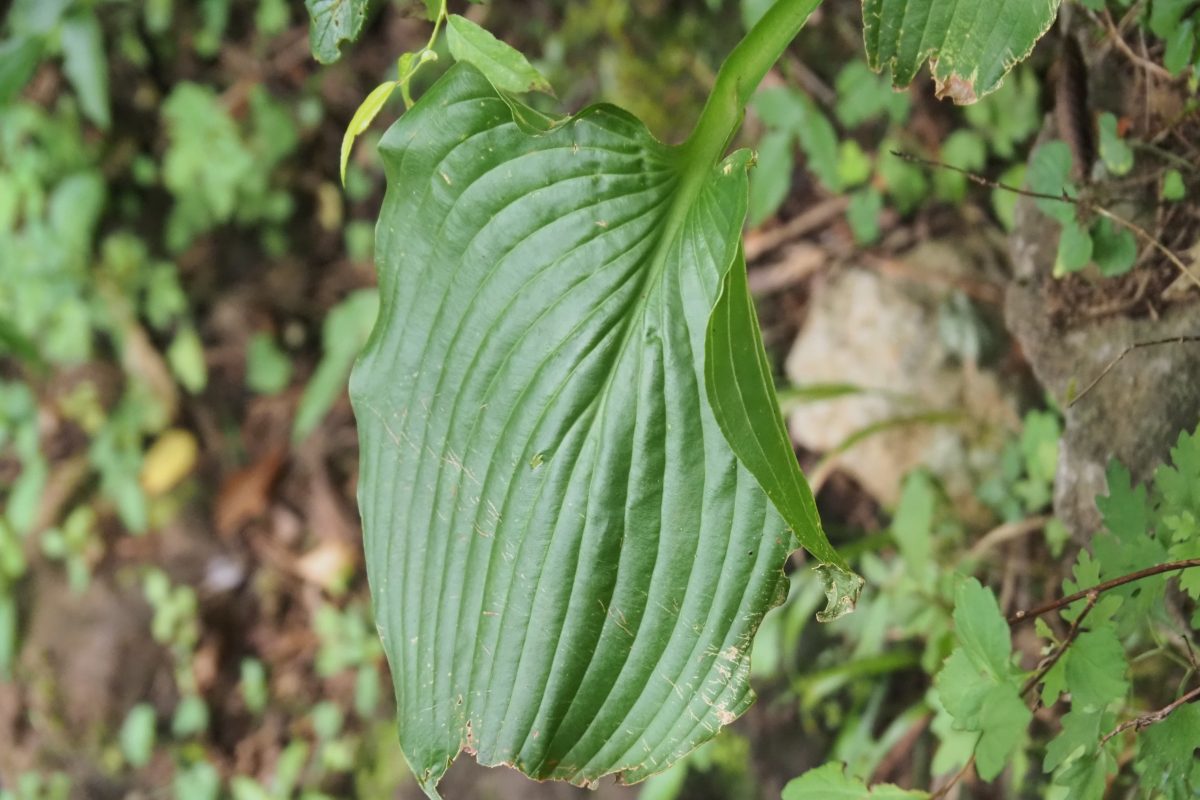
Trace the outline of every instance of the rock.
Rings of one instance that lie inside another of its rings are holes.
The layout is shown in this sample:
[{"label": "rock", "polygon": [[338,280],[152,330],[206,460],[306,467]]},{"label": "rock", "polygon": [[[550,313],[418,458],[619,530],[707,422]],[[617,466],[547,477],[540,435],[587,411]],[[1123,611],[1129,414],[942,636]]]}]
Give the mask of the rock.
[{"label": "rock", "polygon": [[[1193,430],[1200,419],[1200,344],[1184,343],[1140,348],[1131,352],[1075,404],[1066,409],[1055,485],[1054,512],[1081,544],[1102,524],[1094,498],[1107,492],[1105,474],[1109,462],[1115,459],[1129,468],[1135,481],[1146,481],[1167,457],[1181,430]],[[1023,197],[1018,204],[1011,248],[1015,278],[1006,291],[1005,319],[1044,389],[1065,406],[1070,395],[1084,390],[1129,344],[1200,334],[1200,307],[1194,290],[1153,316],[1137,318],[1115,315],[1084,321],[1061,321],[1061,304],[1048,289],[1057,250],[1058,226],[1037,210],[1033,202]]]},{"label": "rock", "polygon": [[837,457],[837,467],[849,473],[884,506],[895,507],[905,473],[924,466],[938,476],[959,513],[970,521],[987,517],[973,490],[998,456],[998,430],[1013,428],[1019,421],[1014,393],[1002,385],[995,374],[961,362],[944,344],[938,322],[956,279],[979,280],[979,270],[967,244],[927,243],[917,249],[899,272],[922,280],[857,268],[838,270],[815,285],[808,317],[785,363],[787,376],[794,385],[823,383],[852,384],[872,391],[798,406],[788,417],[793,441],[810,450],[828,453],[868,426],[936,411],[962,415],[956,422],[908,423],[868,437]]}]

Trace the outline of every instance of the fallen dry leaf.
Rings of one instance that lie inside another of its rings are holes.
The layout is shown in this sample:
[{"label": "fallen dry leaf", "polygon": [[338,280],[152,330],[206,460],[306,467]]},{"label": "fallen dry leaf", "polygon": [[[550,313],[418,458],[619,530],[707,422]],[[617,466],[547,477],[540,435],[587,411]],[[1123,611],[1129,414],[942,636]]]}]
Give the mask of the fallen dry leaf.
[{"label": "fallen dry leaf", "polygon": [[244,524],[266,512],[269,505],[271,491],[284,463],[284,449],[277,447],[255,462],[228,475],[224,480],[218,493],[214,509],[214,524],[218,533],[225,537],[233,535]]},{"label": "fallen dry leaf", "polygon": [[164,494],[180,483],[194,468],[199,450],[195,436],[188,430],[177,428],[165,430],[146,451],[139,477],[141,485],[145,492],[152,497]]}]

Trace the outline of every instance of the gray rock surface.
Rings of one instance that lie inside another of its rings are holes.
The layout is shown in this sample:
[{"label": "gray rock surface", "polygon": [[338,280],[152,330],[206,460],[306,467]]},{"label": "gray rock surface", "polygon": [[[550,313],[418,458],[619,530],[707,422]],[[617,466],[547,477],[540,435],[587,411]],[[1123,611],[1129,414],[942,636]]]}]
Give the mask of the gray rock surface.
[{"label": "gray rock surface", "polygon": [[[1107,491],[1105,475],[1109,460],[1117,460],[1129,467],[1135,480],[1144,481],[1166,459],[1181,430],[1195,428],[1200,419],[1200,344],[1185,343],[1142,348],[1131,352],[1073,406],[1067,409],[1056,479],[1054,506],[1056,514],[1081,543],[1102,523],[1094,499]],[[1064,406],[1070,393],[1083,391],[1130,344],[1187,335],[1200,335],[1200,305],[1194,290],[1163,310],[1157,318],[1113,316],[1068,328],[1055,323],[1043,287],[1051,277],[1058,241],[1057,226],[1038,211],[1031,200],[1020,199],[1011,246],[1015,279],[1006,291],[1005,316],[1009,330],[1018,341],[1042,386]]]},{"label": "gray rock surface", "polygon": [[[907,423],[865,439],[837,457],[837,464],[887,508],[897,503],[904,474],[923,465],[937,475],[960,513],[971,519],[984,514],[973,489],[994,464],[1001,431],[1014,429],[1018,423],[1016,397],[993,373],[959,361],[945,345],[939,332],[939,307],[952,290],[947,284],[849,267],[820,278],[814,286],[808,317],[786,361],[786,373],[792,384],[845,383],[876,391],[799,405],[788,414],[792,440],[811,451],[829,452],[869,425],[932,412],[962,413],[959,423]],[[961,276],[975,269],[965,247],[937,241],[921,246],[906,260],[904,273],[919,276]]]}]

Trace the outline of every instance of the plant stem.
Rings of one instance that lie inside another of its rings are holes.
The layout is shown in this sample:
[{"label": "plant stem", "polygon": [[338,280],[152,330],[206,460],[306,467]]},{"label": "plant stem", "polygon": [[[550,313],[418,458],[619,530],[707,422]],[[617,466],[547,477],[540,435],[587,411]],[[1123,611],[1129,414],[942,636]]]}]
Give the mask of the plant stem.
[{"label": "plant stem", "polygon": [[1109,580],[1030,610],[1020,610],[1009,617],[1007,621],[1011,627],[1028,620],[1033,619],[1055,610],[1066,607],[1079,600],[1086,598],[1092,593],[1099,594],[1126,584],[1157,575],[1192,568],[1200,567],[1200,559],[1189,559],[1157,565]]},{"label": "plant stem", "polygon": [[741,124],[745,107],[763,78],[801,29],[821,0],[778,0],[728,56],[720,69],[714,86],[695,128],[684,145],[692,162],[711,166],[719,161]]},{"label": "plant stem", "polygon": [[1133,728],[1138,731],[1162,721],[1180,707],[1188,703],[1200,701],[1200,685],[1165,707],[1156,711],[1145,714],[1121,724],[1102,738],[1100,742],[1102,746],[1114,737],[1126,730]]},{"label": "plant stem", "polygon": [[1095,606],[1099,596],[1096,591],[1092,591],[1087,594],[1087,603],[1084,609],[1074,621],[1066,637],[1063,641],[1028,680],[1021,689],[1021,696],[1025,696],[1035,688],[1061,658],[1068,648],[1077,637],[1083,621]]}]

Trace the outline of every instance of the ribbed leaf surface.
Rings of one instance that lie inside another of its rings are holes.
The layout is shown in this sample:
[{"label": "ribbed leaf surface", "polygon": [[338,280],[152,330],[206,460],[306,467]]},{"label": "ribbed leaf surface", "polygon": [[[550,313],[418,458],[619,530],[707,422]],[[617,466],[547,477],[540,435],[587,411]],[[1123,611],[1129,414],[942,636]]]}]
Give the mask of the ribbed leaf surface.
[{"label": "ribbed leaf surface", "polygon": [[694,179],[681,150],[658,143],[636,119],[613,107],[595,107],[540,134],[514,123],[514,109],[474,68],[459,64],[388,131],[381,143],[389,184],[378,228],[381,318],[351,380],[362,445],[360,491],[369,575],[378,623],[393,672],[403,751],[428,792],[464,748],[485,764],[511,763],[530,775],[587,783],[614,771],[633,782],[664,768],[742,713],[753,699],[748,681],[750,641],[764,613],[787,592],[781,569],[795,539],[754,477],[740,464],[713,416],[705,391],[705,340],[709,317],[737,251],[747,202],[747,153],[739,153]]},{"label": "ribbed leaf surface", "polygon": [[928,58],[940,97],[948,96],[957,103],[970,103],[995,90],[1010,69],[1026,57],[1054,20],[1061,0],[863,0],[864,36],[869,64],[877,70],[886,65],[891,68],[896,86],[907,86]]}]

